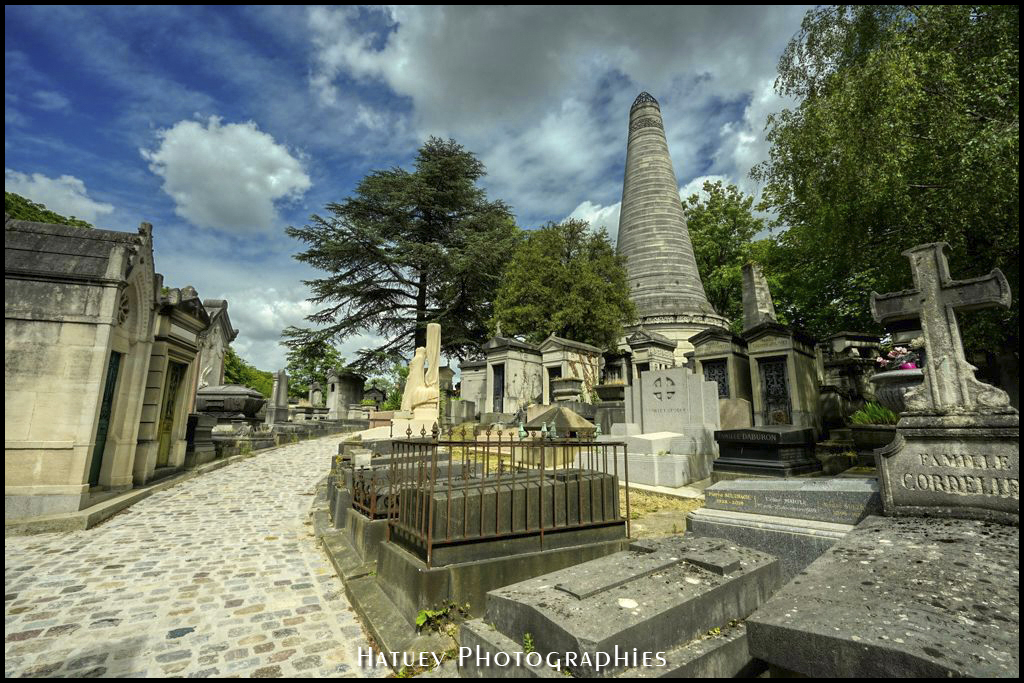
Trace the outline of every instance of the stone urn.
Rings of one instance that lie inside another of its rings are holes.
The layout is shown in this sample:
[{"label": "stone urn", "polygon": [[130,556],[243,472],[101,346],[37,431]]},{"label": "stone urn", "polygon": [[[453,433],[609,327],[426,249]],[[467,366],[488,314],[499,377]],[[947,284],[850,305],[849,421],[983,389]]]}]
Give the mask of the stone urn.
[{"label": "stone urn", "polygon": [[905,395],[911,390],[922,384],[924,379],[923,370],[919,368],[884,371],[874,374],[870,380],[874,384],[876,402],[898,414],[906,412]]},{"label": "stone urn", "polygon": [[219,417],[235,416],[241,414],[248,418],[255,418],[267,399],[258,391],[239,385],[211,385],[198,390],[196,394],[196,412],[215,415]]},{"label": "stone urn", "polygon": [[873,450],[887,446],[895,437],[896,425],[858,424],[848,426],[851,433],[854,444],[857,451],[866,451]]},{"label": "stone urn", "polygon": [[550,387],[551,399],[554,401],[565,401],[578,400],[580,394],[583,388],[583,380],[576,378],[560,378],[551,380]]}]

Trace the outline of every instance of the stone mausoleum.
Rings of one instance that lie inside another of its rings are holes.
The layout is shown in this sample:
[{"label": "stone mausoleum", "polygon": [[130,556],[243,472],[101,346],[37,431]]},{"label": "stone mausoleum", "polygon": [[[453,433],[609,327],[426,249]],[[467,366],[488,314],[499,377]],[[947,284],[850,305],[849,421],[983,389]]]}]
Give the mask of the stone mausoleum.
[{"label": "stone mausoleum", "polygon": [[163,471],[180,468],[185,458],[187,418],[199,379],[200,336],[210,327],[210,317],[193,288],[168,289],[153,268],[152,226],[144,222],[136,234],[5,219],[5,519],[14,519],[72,512],[85,508],[108,494],[148,482]]}]

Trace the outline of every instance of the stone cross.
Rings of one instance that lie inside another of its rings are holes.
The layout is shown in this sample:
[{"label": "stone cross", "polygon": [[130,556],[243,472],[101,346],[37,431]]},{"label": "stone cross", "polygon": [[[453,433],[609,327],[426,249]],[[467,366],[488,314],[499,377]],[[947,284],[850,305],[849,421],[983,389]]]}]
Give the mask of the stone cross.
[{"label": "stone cross", "polygon": [[1011,302],[1010,290],[1006,279],[999,269],[994,269],[986,276],[967,280],[955,281],[951,279],[945,249],[949,244],[940,242],[920,245],[902,253],[910,259],[915,289],[885,294],[871,293],[871,308],[874,319],[882,324],[919,317],[925,344],[924,384],[906,396],[908,410],[915,412],[975,412],[980,408],[996,409],[1009,407],[1009,401],[1005,392],[977,380],[974,374],[975,368],[966,361],[955,313],[997,306],[1008,308]]},{"label": "stone cross", "polygon": [[752,262],[743,265],[743,285],[742,296],[744,316],[744,330],[749,330],[765,322],[777,322],[776,314],[767,281],[758,264]]}]

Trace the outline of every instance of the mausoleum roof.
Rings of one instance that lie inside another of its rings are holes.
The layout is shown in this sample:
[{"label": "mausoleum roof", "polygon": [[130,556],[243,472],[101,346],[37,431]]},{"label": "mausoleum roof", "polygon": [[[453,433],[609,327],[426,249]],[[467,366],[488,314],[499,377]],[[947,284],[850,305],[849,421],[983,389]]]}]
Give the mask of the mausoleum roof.
[{"label": "mausoleum roof", "polygon": [[10,219],[5,219],[5,271],[7,275],[16,274],[57,277],[78,280],[94,280],[105,281],[127,277],[127,272],[109,273],[109,262],[116,249],[126,248],[133,252],[143,245],[145,237],[141,234]]},{"label": "mausoleum roof", "polygon": [[544,350],[552,345],[558,345],[564,347],[574,348],[592,353],[601,354],[603,349],[585,343],[556,336],[552,334],[541,343],[540,349]]}]

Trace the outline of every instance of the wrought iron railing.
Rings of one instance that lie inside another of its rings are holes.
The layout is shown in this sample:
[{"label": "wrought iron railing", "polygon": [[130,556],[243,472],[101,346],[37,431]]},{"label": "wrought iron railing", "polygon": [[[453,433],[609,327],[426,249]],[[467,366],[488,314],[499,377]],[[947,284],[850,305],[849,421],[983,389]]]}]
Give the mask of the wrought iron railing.
[{"label": "wrought iron railing", "polygon": [[[388,537],[414,547],[424,558],[429,567],[436,547],[534,535],[543,549],[545,533],[623,524],[628,537],[630,512],[626,444],[554,436],[554,432],[537,434],[491,428],[477,436],[452,429],[440,433],[436,426],[431,434],[422,429],[418,438],[407,430],[407,438],[392,441],[392,455],[379,458],[377,465],[355,470],[352,481],[353,507],[372,518],[388,520]],[[619,483],[624,485],[625,515],[620,514]]]}]

